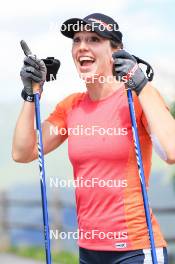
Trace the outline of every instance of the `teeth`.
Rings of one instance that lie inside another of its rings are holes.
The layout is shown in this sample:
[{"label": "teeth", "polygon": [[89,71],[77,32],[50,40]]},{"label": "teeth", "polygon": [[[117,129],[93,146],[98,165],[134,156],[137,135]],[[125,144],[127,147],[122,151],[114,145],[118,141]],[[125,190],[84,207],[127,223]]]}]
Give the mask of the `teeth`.
[{"label": "teeth", "polygon": [[80,62],[85,61],[90,61],[94,62],[95,60],[93,58],[85,56],[81,57],[79,59]]}]

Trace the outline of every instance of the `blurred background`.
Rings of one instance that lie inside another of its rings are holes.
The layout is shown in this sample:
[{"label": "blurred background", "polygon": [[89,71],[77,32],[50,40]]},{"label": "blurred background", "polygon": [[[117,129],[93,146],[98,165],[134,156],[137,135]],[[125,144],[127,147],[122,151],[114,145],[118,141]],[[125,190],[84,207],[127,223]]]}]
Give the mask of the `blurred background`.
[{"label": "blurred background", "polygon": [[[85,90],[84,84],[79,78],[73,63],[71,55],[71,40],[64,37],[59,31],[61,24],[67,19],[73,17],[84,17],[91,13],[100,12],[111,16],[118,22],[123,35],[124,46],[127,51],[148,61],[153,67],[155,71],[154,85],[160,92],[174,113],[173,103],[175,99],[175,85],[174,81],[175,71],[174,63],[175,59],[175,34],[174,30],[175,26],[174,14],[175,6],[174,0],[143,0],[139,1],[133,0],[113,0],[105,2],[96,0],[90,1],[58,1],[54,0],[50,1],[32,0],[28,2],[20,0],[13,1],[7,0],[1,3],[0,16],[0,33],[1,37],[0,46],[0,81],[1,85],[0,108],[0,123],[1,127],[0,140],[0,263],[6,264],[30,264],[44,263],[43,237],[38,162],[33,162],[29,164],[16,164],[11,157],[11,147],[14,127],[22,105],[22,100],[20,96],[22,85],[19,74],[24,56],[19,44],[20,40],[24,39],[38,57],[43,58],[54,56],[61,60],[61,67],[56,81],[46,84],[41,102],[41,111],[42,119],[46,118],[58,102],[71,93]],[[48,196],[49,204],[49,217],[52,229],[62,231],[75,231],[77,227],[75,208],[74,188],[59,188],[50,183],[52,179],[72,179],[72,171],[67,152],[67,141],[61,147],[45,157]],[[153,158],[149,195],[151,204],[159,222],[163,233],[168,243],[170,264],[175,263],[175,165],[168,165],[162,161],[154,153]],[[53,260],[57,263],[78,263],[77,259],[78,251],[76,240],[59,239],[55,237],[52,241]]]}]

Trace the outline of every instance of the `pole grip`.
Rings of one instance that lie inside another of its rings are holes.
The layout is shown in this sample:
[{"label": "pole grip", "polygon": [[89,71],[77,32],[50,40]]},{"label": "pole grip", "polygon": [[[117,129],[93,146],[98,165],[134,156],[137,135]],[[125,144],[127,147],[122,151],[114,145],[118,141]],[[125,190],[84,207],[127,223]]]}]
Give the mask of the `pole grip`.
[{"label": "pole grip", "polygon": [[40,83],[35,83],[37,82],[32,81],[32,85],[33,91],[34,94],[39,93],[40,93]]}]

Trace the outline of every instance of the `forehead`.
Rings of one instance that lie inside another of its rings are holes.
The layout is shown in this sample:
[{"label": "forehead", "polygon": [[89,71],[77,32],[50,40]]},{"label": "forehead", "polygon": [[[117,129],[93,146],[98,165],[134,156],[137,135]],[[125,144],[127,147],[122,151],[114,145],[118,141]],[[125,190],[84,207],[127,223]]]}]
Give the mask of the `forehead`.
[{"label": "forehead", "polygon": [[94,36],[98,37],[102,39],[104,39],[104,38],[100,36],[96,33],[92,31],[88,31],[84,30],[85,31],[75,32],[74,37],[78,37],[89,36]]}]

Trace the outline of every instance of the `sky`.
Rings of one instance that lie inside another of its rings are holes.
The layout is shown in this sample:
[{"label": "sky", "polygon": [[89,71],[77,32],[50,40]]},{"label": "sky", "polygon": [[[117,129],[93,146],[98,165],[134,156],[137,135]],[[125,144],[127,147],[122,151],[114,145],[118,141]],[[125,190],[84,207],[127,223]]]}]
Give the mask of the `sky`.
[{"label": "sky", "polygon": [[32,51],[40,58],[45,58],[48,56],[54,56],[61,60],[61,67],[58,74],[57,81],[45,84],[44,91],[43,101],[47,103],[57,103],[66,96],[74,92],[81,91],[85,91],[84,83],[80,80],[74,65],[71,54],[71,40],[64,37],[59,31],[62,23],[66,20],[73,17],[78,17],[82,18],[91,13],[100,12],[113,17],[118,23],[123,34],[123,40],[125,49],[129,52],[148,61],[153,66],[155,73],[153,84],[170,103],[175,99],[175,91],[174,78],[175,69],[174,64],[175,54],[174,50],[175,44],[175,22],[174,18],[175,0],[120,0],[100,1],[96,0],[90,1],[83,1],[79,0],[71,1],[66,0],[62,1],[55,0],[49,1],[34,0],[26,1],[18,0],[14,1],[6,0],[1,3],[0,16],[0,33],[1,37],[0,46],[0,59],[1,57],[0,71],[1,91],[0,102],[21,102],[20,95],[22,85],[19,74],[22,64],[24,56],[19,44],[21,39],[25,39]]}]

